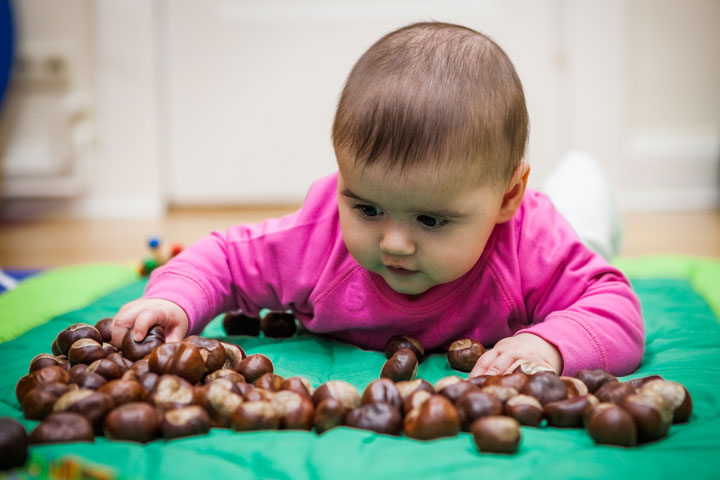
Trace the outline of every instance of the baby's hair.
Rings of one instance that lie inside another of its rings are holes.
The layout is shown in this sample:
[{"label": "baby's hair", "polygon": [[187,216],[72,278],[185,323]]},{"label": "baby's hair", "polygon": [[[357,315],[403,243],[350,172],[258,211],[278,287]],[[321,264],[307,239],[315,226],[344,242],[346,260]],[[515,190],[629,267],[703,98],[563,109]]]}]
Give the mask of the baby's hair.
[{"label": "baby's hair", "polygon": [[507,181],[523,157],[528,134],[528,117],[522,85],[511,62],[503,50],[487,36],[464,26],[435,22],[411,24],[384,36],[362,55],[349,75],[339,100],[332,131],[332,139],[336,151],[352,157],[356,165],[367,166],[379,163],[389,170],[397,167],[401,170],[430,161],[439,166],[460,161],[473,171],[478,171],[486,182]]}]

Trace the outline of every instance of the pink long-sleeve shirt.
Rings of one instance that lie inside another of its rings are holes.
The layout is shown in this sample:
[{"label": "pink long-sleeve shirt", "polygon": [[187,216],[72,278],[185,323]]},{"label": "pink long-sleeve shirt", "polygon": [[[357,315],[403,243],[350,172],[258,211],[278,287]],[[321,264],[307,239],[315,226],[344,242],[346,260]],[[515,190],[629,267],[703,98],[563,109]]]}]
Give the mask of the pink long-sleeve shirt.
[{"label": "pink long-sleeve shirt", "polygon": [[343,243],[338,216],[337,173],[314,182],[301,209],[294,214],[256,224],[241,225],[211,235],[195,243],[163,267],[154,270],[143,297],[161,298],[176,302],[188,315],[191,333],[199,333],[208,322],[221,312],[238,309],[255,316],[262,309],[290,309],[308,330],[368,349],[383,350],[390,335],[407,335],[417,338],[427,350],[445,349],[456,339],[472,338],[488,346],[505,337],[524,332],[534,333],[557,347],[563,358],[565,375],[573,375],[582,368],[601,368],[620,376],[634,371],[643,357],[644,331],[639,301],[623,274],[583,245],[573,230],[543,194],[528,190],[514,218],[495,227],[477,264],[465,275],[449,283],[438,285],[418,296],[412,297],[393,291],[380,276],[364,269],[353,259]]}]

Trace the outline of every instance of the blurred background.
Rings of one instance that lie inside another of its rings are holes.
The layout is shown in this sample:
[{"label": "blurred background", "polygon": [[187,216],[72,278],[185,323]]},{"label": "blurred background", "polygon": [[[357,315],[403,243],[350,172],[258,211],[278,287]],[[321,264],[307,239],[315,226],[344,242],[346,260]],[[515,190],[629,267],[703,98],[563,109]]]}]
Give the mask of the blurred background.
[{"label": "blurred background", "polygon": [[125,260],[142,254],[145,236],[157,233],[170,241],[189,243],[213,229],[290,212],[298,206],[312,181],[336,169],[329,135],[335,106],[346,75],[364,50],[385,33],[411,22],[433,20],[459,23],[490,34],[512,59],[524,84],[532,124],[527,159],[533,167],[529,186],[537,188],[568,150],[586,151],[602,164],[615,191],[625,224],[622,254],[669,253],[720,256],[720,0],[364,0],[151,0],[17,0],[9,2],[12,22],[2,26],[2,34],[13,32],[12,68],[0,116],[0,267],[56,265],[81,261]]}]

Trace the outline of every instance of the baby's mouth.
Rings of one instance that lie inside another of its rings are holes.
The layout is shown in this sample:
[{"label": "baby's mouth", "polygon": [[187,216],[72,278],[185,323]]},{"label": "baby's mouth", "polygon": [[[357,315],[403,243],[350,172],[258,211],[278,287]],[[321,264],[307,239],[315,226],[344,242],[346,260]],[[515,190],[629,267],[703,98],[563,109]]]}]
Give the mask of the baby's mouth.
[{"label": "baby's mouth", "polygon": [[389,272],[395,275],[405,277],[411,276],[419,272],[415,270],[411,270],[396,266],[386,265],[385,266]]}]

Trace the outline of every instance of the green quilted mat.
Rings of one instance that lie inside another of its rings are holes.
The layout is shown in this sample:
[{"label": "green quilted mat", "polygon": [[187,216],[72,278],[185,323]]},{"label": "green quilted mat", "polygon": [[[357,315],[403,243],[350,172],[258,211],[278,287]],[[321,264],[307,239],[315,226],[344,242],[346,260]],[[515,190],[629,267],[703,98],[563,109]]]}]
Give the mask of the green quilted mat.
[{"label": "green quilted mat", "polygon": [[[646,323],[647,343],[643,365],[631,377],[657,374],[684,384],[693,396],[695,408],[690,423],[672,426],[668,438],[632,449],[595,445],[584,430],[522,427],[522,441],[517,453],[509,456],[479,453],[467,432],[455,437],[422,442],[404,437],[394,437],[343,427],[318,435],[312,432],[276,431],[244,433],[215,429],[207,435],[169,441],[159,440],[144,445],[97,438],[95,442],[31,447],[32,456],[49,460],[71,455],[89,463],[108,466],[121,479],[207,478],[346,478],[538,478],[720,478],[720,324],[706,301],[686,278],[641,278],[631,275],[642,301]],[[272,358],[279,376],[304,375],[316,386],[329,379],[345,379],[361,389],[378,376],[385,359],[384,355],[308,334],[302,334],[290,339],[227,337],[250,353],[262,353]],[[0,416],[16,417],[30,430],[37,422],[23,419],[13,388],[36,354],[49,351],[51,342],[59,330],[74,322],[93,322],[113,314],[121,304],[141,295],[145,282],[137,279],[79,309],[58,315],[0,346]],[[417,375],[432,382],[454,373],[442,355],[432,355],[420,367]],[[204,336],[224,337],[218,318],[205,329]],[[2,323],[14,321],[0,308]],[[24,298],[29,306],[42,296]],[[23,296],[22,287],[6,295]]]}]

